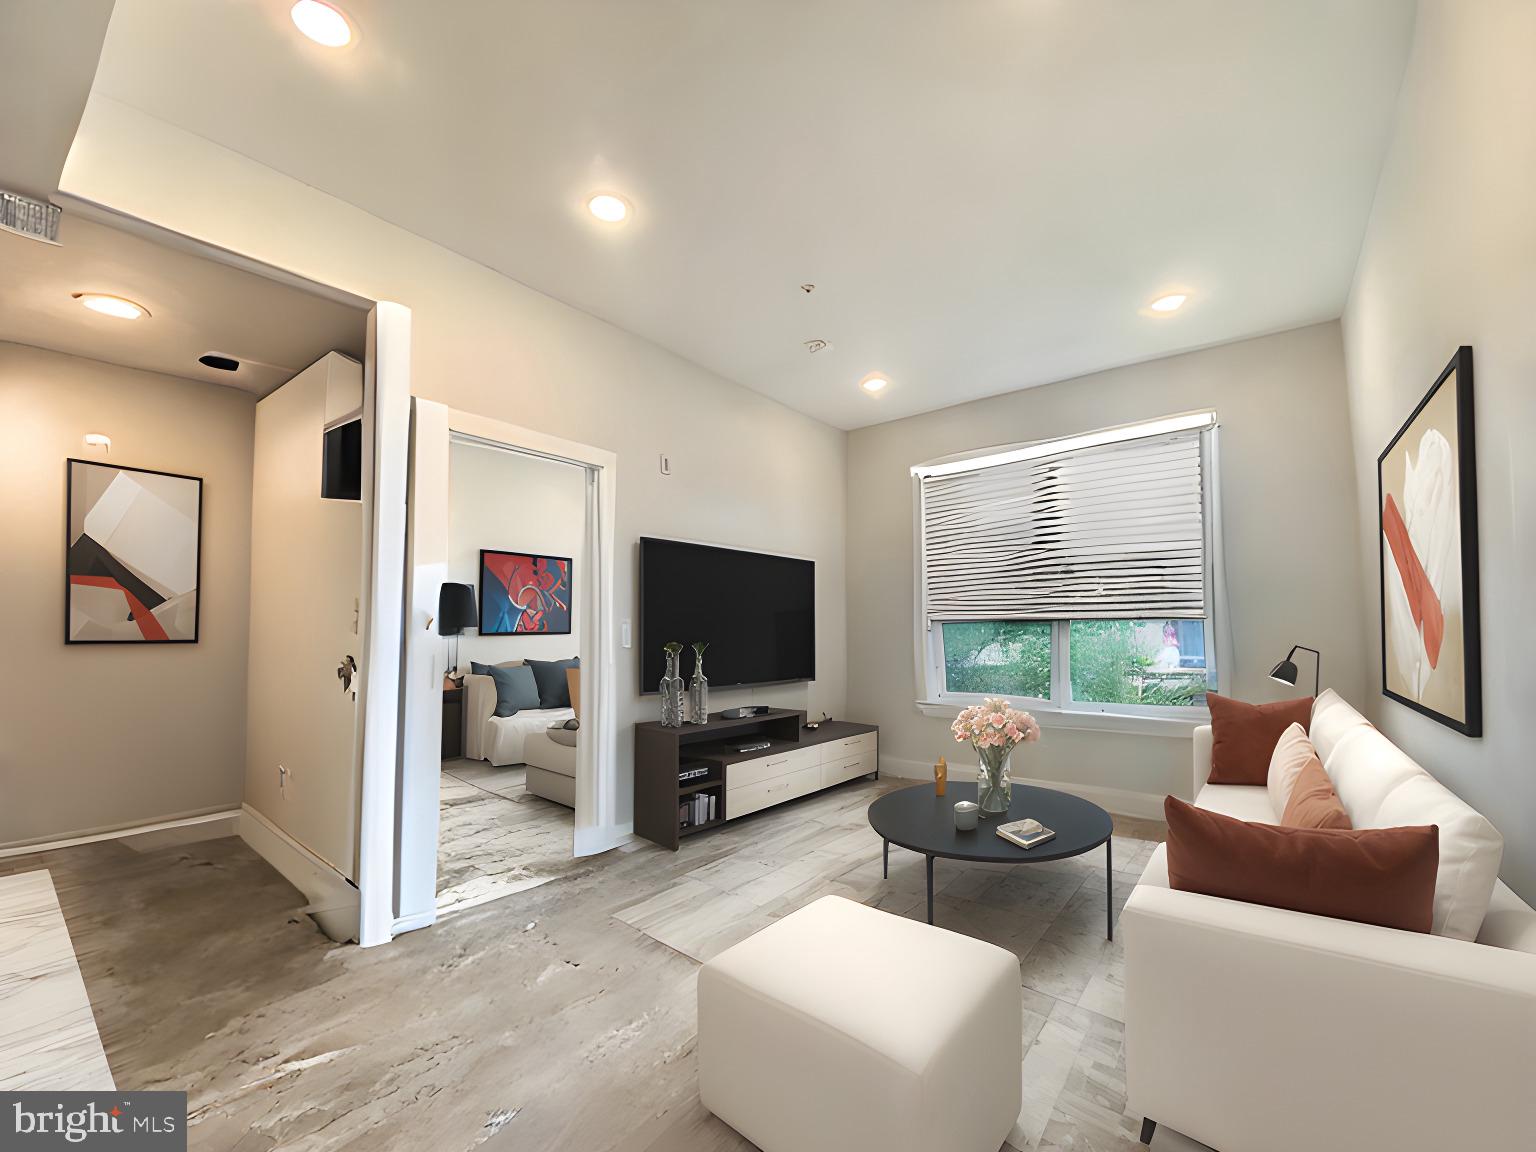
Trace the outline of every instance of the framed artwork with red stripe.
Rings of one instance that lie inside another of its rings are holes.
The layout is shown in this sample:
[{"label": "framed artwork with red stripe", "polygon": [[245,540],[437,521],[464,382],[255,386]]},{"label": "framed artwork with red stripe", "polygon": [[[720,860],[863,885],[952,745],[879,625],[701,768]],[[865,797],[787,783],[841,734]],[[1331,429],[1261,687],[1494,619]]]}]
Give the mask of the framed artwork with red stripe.
[{"label": "framed artwork with red stripe", "polygon": [[1482,735],[1481,665],[1476,470],[1473,405],[1472,348],[1461,347],[1378,459],[1381,590],[1382,678],[1383,694],[1468,736]]},{"label": "framed artwork with red stripe", "polygon": [[71,458],[66,463],[65,643],[74,644],[103,643],[196,643],[198,639],[202,478]]}]

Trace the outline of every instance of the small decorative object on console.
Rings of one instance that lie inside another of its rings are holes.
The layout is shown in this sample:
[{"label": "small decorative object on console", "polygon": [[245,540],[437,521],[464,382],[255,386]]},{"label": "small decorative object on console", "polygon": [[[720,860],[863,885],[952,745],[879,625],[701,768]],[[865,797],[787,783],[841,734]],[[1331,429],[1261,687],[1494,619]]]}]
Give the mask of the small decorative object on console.
[{"label": "small decorative object on console", "polygon": [[708,724],[708,680],[704,673],[702,660],[709,642],[693,642],[692,647],[695,654],[695,667],[694,674],[689,684],[690,722],[694,724]]},{"label": "small decorative object on console", "polygon": [[767,714],[771,709],[766,705],[751,705],[738,707],[724,710],[720,715],[727,719],[742,719]]},{"label": "small decorative object on console", "polygon": [[947,763],[946,758],[941,756],[934,767],[935,787],[935,794],[941,797],[946,795],[947,785]]},{"label": "small decorative object on console", "polygon": [[971,744],[979,756],[977,783],[979,805],[983,816],[1006,813],[1011,799],[1010,754],[1018,744],[1039,740],[1040,726],[1029,713],[1014,709],[1004,698],[987,698],[983,703],[963,709],[952,724],[952,732],[957,742]]},{"label": "small decorative object on console", "polygon": [[773,746],[771,741],[762,741],[738,745],[735,750],[739,753],[745,753],[769,749]]},{"label": "small decorative object on console", "polygon": [[660,683],[661,711],[660,723],[666,727],[681,727],[684,723],[684,682],[678,671],[678,657],[683,645],[674,641],[664,645],[666,656],[666,670]]},{"label": "small decorative object on console", "polygon": [[1026,819],[999,825],[996,830],[998,836],[1024,849],[1028,849],[1055,837],[1055,832],[1041,825],[1039,821],[1032,819]]},{"label": "small decorative object on console", "polygon": [[954,807],[954,820],[956,829],[962,831],[972,831],[977,828],[979,807],[976,803],[969,801],[959,801]]}]

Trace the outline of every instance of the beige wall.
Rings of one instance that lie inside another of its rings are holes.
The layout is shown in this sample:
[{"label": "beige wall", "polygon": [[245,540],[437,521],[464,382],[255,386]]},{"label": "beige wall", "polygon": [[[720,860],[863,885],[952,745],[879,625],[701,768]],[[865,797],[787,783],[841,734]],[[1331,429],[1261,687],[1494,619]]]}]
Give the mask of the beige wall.
[{"label": "beige wall", "polygon": [[[1530,591],[1536,566],[1536,212],[1536,75],[1530,52],[1536,41],[1536,5],[1520,0],[1422,0],[1396,126],[1343,321],[1358,490],[1364,643],[1369,655],[1366,705],[1384,732],[1499,826],[1505,837],[1504,879],[1528,900],[1536,900],[1536,761],[1528,724],[1536,689],[1536,610]],[[1379,570],[1376,458],[1462,343],[1473,347],[1480,542],[1484,738],[1471,740],[1380,695]]]},{"label": "beige wall", "polygon": [[[1200,408],[1215,408],[1220,422],[1221,482],[1233,660],[1222,673],[1224,690],[1254,702],[1282,698],[1289,692],[1266,677],[1269,669],[1297,641],[1324,650],[1323,682],[1358,700],[1366,681],[1359,632],[1361,588],[1339,325],[1333,322],[1065,381],[852,432],[849,441],[849,715],[882,724],[882,756],[929,764],[942,754],[964,764],[943,720],[924,717],[915,708],[912,486],[907,469],[924,460],[991,446],[1053,437]],[[1047,718],[1043,740],[1014,761],[1015,772],[1026,777],[1141,793],[1189,795],[1190,740],[1051,728]]]},{"label": "beige wall", "polygon": [[[394,300],[413,309],[412,392],[459,408],[613,451],[618,457],[616,612],[621,619],[636,615],[637,539],[642,535],[667,536],[804,556],[817,561],[819,679],[816,683],[712,694],[719,707],[751,701],[843,714],[845,702],[845,434],[716,376],[690,362],[250,160],[106,98],[93,95],[61,183],[64,191],[370,299]],[[632,723],[656,716],[656,699],[639,697],[637,651],[618,650],[620,822],[628,821],[632,803]],[[659,454],[671,456],[672,475],[659,475]]]},{"label": "beige wall", "polygon": [[[6,637],[0,658],[0,845],[61,838],[182,816],[239,808],[242,793],[248,629],[253,396],[231,389],[161,376],[13,344],[0,344],[0,493],[4,493],[0,603],[6,606]],[[67,646],[63,643],[65,459],[86,456],[81,437],[103,431],[114,439],[109,462],[203,477],[200,640],[194,645]]]},{"label": "beige wall", "polygon": [[[571,557],[573,587],[594,577],[584,554],[586,507],[586,472],[575,465],[456,441],[451,447],[448,580],[471,585],[480,594],[479,551],[483,548]],[[580,648],[580,619],[574,613],[570,635],[481,636],[476,630],[466,631],[459,643],[460,667],[467,669],[471,660],[489,664],[511,659],[563,659],[577,656]]]}]

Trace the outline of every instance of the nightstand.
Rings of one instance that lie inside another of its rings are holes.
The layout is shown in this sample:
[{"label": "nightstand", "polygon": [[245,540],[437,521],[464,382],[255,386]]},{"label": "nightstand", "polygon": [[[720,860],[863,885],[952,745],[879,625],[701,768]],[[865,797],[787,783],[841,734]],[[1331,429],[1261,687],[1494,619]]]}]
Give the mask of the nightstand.
[{"label": "nightstand", "polygon": [[444,680],[441,756],[444,760],[458,758],[464,756],[464,705],[465,689],[461,686],[455,686]]}]

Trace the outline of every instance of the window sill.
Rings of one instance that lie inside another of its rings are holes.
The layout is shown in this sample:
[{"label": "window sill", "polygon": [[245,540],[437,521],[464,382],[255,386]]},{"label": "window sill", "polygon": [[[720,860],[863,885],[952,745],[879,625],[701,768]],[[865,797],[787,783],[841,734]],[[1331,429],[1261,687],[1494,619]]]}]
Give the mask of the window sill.
[{"label": "window sill", "polygon": [[[1172,717],[1056,708],[1048,705],[1033,704],[1023,708],[1036,718],[1042,729],[1091,731],[1179,739],[1191,739],[1195,727],[1210,724],[1209,712],[1204,708],[1192,709],[1189,717]],[[924,716],[952,721],[967,704],[918,700],[916,707]]]}]

